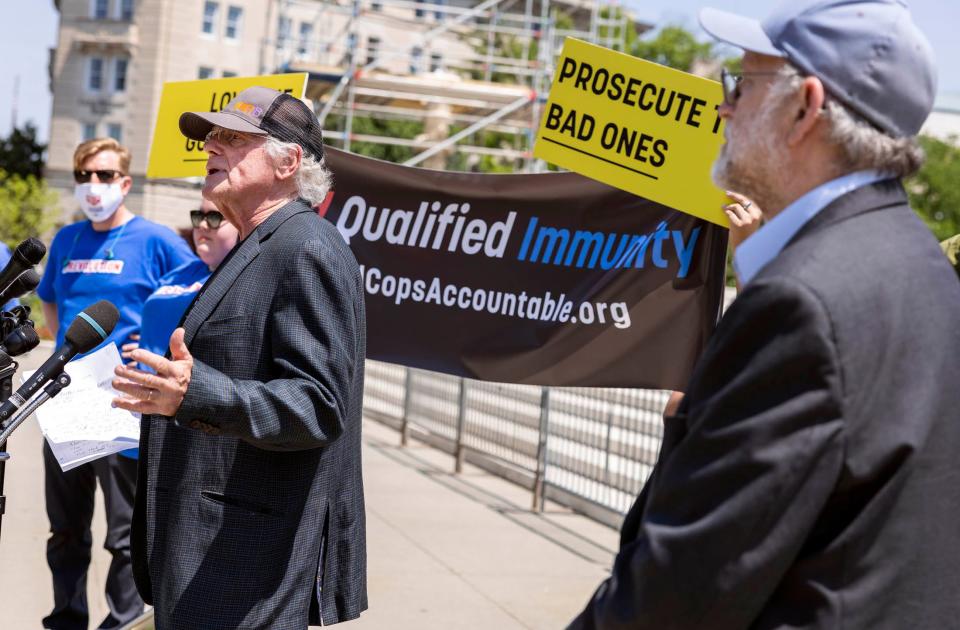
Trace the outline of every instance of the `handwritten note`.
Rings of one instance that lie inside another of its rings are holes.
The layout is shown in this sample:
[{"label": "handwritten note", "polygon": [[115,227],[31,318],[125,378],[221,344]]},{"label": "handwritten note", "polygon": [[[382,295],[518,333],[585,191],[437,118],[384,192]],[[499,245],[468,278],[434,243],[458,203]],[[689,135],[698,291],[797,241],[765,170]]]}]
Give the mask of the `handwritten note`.
[{"label": "handwritten note", "polygon": [[[115,367],[122,362],[115,344],[111,343],[91,354],[67,364],[65,370],[71,378],[71,384],[39,408],[36,413],[40,428],[60,466],[65,471],[107,455],[138,446],[140,430],[140,414],[111,407],[111,400],[119,394],[112,386]],[[24,373],[24,380],[29,379],[33,372]]]}]

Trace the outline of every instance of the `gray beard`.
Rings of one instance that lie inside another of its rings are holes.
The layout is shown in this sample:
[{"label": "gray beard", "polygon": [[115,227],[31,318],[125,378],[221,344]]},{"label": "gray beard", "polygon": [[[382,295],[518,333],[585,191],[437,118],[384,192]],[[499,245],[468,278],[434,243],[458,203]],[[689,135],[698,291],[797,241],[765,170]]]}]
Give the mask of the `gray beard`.
[{"label": "gray beard", "polygon": [[715,184],[724,189],[739,193],[749,198],[762,209],[770,209],[777,208],[783,193],[783,187],[780,183],[785,175],[783,171],[783,155],[760,142],[752,142],[735,151],[730,143],[724,144],[719,155],[712,168],[712,178]]}]

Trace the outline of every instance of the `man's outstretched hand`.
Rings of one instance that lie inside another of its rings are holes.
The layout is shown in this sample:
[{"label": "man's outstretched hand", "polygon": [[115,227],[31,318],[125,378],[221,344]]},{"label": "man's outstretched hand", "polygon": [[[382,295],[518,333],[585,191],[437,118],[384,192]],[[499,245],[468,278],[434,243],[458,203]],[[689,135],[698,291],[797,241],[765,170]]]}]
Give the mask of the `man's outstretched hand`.
[{"label": "man's outstretched hand", "polygon": [[170,340],[171,360],[143,349],[132,350],[129,355],[130,359],[153,369],[157,373],[153,374],[127,365],[120,365],[115,368],[116,377],[113,381],[113,386],[124,395],[113,399],[114,406],[143,414],[154,414],[172,417],[176,414],[184,398],[190,383],[193,365],[193,359],[184,341],[184,328],[178,328],[172,334]]}]

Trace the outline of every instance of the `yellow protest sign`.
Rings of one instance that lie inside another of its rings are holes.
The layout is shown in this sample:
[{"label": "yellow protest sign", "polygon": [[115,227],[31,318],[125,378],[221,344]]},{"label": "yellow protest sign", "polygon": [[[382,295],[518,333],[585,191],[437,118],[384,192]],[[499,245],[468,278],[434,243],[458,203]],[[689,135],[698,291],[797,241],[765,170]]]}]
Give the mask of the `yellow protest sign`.
[{"label": "yellow protest sign", "polygon": [[717,82],[695,76],[575,39],[566,38],[534,148],[536,157],[683,212],[726,226],[728,221],[721,207],[727,200],[725,195],[713,185],[710,172],[723,141],[722,124],[717,112],[723,93]]},{"label": "yellow protest sign", "polygon": [[168,82],[164,84],[148,162],[147,177],[179,178],[205,175],[206,155],[203,151],[203,143],[188,139],[180,132],[178,123],[180,115],[187,111],[204,111],[217,112],[224,108],[239,91],[252,86],[264,86],[302,98],[305,92],[307,77],[306,72],[248,77],[237,77],[178,82]]}]

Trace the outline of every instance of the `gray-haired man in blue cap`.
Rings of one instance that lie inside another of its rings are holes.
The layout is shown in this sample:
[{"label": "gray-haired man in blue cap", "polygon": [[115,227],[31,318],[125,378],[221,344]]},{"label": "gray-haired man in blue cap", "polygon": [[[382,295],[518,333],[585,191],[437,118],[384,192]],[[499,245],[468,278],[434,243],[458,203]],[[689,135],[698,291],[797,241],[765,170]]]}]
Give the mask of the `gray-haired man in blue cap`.
[{"label": "gray-haired man in blue cap", "polygon": [[931,234],[911,210],[900,179],[918,169],[923,159],[914,138],[932,107],[936,84],[934,57],[903,2],[891,0],[796,0],[781,5],[763,23],[706,8],[700,15],[702,26],[716,38],[745,49],[742,74],[724,76],[725,145],[713,171],[717,184],[750,196],[763,208],[766,224],[736,250],[735,266],[744,289],[723,319],[699,363],[676,415],[666,418],[661,455],[650,479],[625,521],[612,576],[602,584],[571,628],[638,629],[891,629],[960,628],[960,345],[955,316],[960,310],[960,284]]}]

